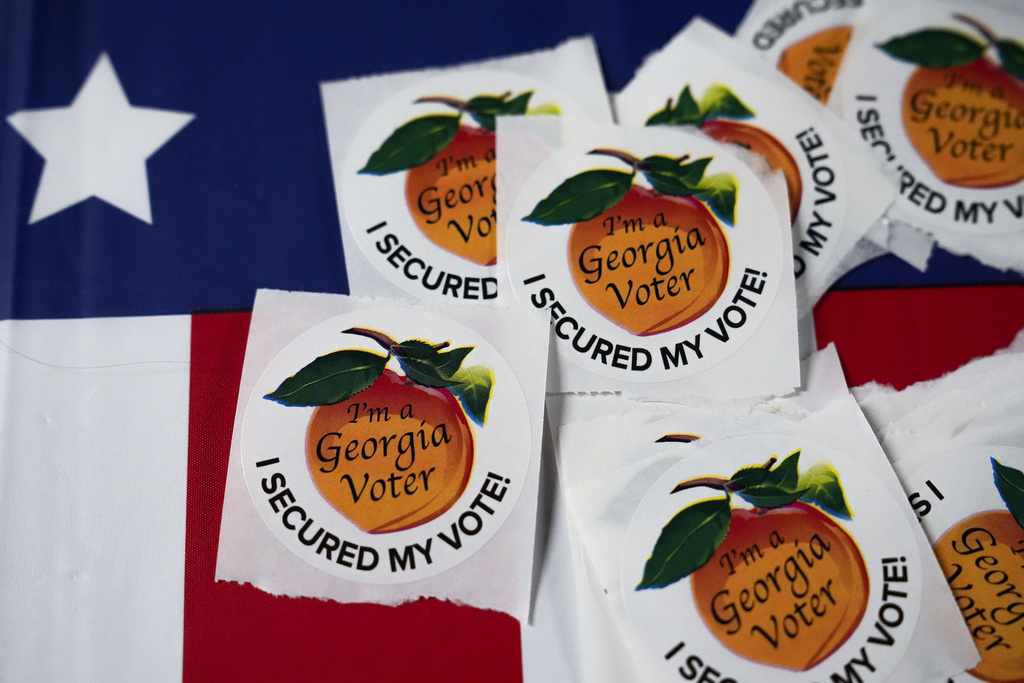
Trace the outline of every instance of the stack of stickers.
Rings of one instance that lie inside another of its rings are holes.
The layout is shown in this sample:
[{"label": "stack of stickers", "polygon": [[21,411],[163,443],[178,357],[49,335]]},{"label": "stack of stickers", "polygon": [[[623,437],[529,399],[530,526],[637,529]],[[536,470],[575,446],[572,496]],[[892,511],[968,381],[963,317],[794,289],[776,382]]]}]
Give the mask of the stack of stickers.
[{"label": "stack of stickers", "polygon": [[869,238],[923,270],[934,243],[953,253],[968,255],[994,268],[1024,272],[1024,43],[1019,2],[994,0],[963,5],[929,0],[903,0],[881,3],[870,0],[799,4],[769,0],[757,0],[736,33],[738,38],[839,114],[892,175],[898,197]]},{"label": "stack of stickers", "polygon": [[[592,40],[574,39],[550,50],[464,65],[323,83],[322,94],[351,296],[260,291],[256,298],[236,412],[216,578],[251,583],[270,593],[392,605],[428,596],[512,614],[522,622],[525,672],[557,646],[566,670],[535,675],[584,680],[871,680],[1020,680],[1024,602],[1024,463],[1016,414],[981,398],[1015,393],[1007,378],[1019,375],[1020,351],[988,359],[943,382],[899,392],[871,387],[849,394],[834,349],[816,352],[811,310],[836,279],[866,259],[888,250],[922,267],[933,241],[991,264],[1024,270],[1020,204],[1024,194],[1024,31],[988,3],[965,15],[938,3],[901,2],[884,20],[865,2],[792,3],[757,1],[734,38],[697,18],[645,62],[625,89],[609,97]],[[536,585],[534,552],[572,557]]]}]

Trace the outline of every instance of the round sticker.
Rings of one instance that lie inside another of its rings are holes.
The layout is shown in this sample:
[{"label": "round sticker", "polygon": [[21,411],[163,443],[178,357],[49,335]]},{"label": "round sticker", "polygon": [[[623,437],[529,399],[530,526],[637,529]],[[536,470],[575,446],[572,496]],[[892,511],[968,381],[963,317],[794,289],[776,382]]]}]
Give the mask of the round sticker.
[{"label": "round sticker", "polygon": [[1024,482],[1024,449],[1006,446],[988,446],[968,449],[962,448],[932,457],[906,478],[906,488],[913,493],[908,497],[918,514],[981,656],[981,662],[958,680],[1015,683],[1021,681],[1024,670]]},{"label": "round sticker", "polygon": [[556,351],[576,365],[601,376],[633,382],[671,381],[695,374],[728,357],[754,333],[770,309],[782,275],[783,233],[772,201],[757,177],[724,146],[704,137],[668,128],[622,129],[616,148],[568,147],[551,156],[528,180],[512,207],[513,220],[507,235],[508,267],[513,290],[521,306],[551,311]]},{"label": "round sticker", "polygon": [[967,8],[944,3],[914,4],[900,10],[886,11],[885,21],[872,24],[857,52],[849,55],[849,82],[843,87],[843,110],[868,144],[896,171],[899,192],[896,217],[919,226],[950,229],[968,235],[1000,234],[1024,227],[1024,57],[1024,25],[1018,18],[978,3]]},{"label": "round sticker", "polygon": [[747,43],[793,81],[822,103],[827,102],[852,32],[857,10],[864,4],[859,0],[802,5],[802,12],[794,12],[782,3],[772,3],[774,7],[744,21],[742,26],[737,29],[737,38]]},{"label": "round sticker", "polygon": [[828,447],[789,436],[758,435],[715,442],[680,460],[653,484],[638,506],[628,530],[622,558],[622,589],[629,621],[640,642],[646,643],[648,666],[670,680],[697,680],[712,668],[719,681],[789,680],[811,682],[868,676],[884,679],[901,659],[917,623],[921,597],[921,565],[911,523],[886,488],[855,460]]},{"label": "round sticker", "polygon": [[[849,181],[829,124],[818,114],[813,104],[794,97],[781,97],[777,88],[768,88],[760,76],[739,68],[703,45],[692,43],[674,53],[681,64],[700,64],[701,68],[685,69],[685,79],[664,79],[664,70],[647,72],[647,81],[628,88],[615,102],[622,119],[651,126],[672,126],[699,130],[715,140],[740,146],[761,156],[772,169],[783,174],[787,188],[793,236],[794,265],[796,278],[826,266],[838,243],[845,216]],[[680,70],[673,62],[673,71]]]},{"label": "round sticker", "polygon": [[389,281],[418,299],[496,300],[499,286],[494,267],[496,260],[496,199],[495,116],[546,113],[584,114],[581,108],[560,92],[536,79],[511,72],[482,70],[429,78],[390,97],[370,115],[355,136],[345,159],[341,190],[350,231],[363,254]]},{"label": "round sticker", "polygon": [[246,484],[261,517],[280,542],[305,561],[323,571],[353,581],[382,584],[408,582],[432,576],[453,567],[481,548],[501,527],[518,500],[530,463],[530,425],[524,396],[508,364],[486,340],[467,327],[440,316],[415,309],[384,308],[345,314],[314,326],[290,342],[266,367],[247,404],[242,425],[241,452]]}]

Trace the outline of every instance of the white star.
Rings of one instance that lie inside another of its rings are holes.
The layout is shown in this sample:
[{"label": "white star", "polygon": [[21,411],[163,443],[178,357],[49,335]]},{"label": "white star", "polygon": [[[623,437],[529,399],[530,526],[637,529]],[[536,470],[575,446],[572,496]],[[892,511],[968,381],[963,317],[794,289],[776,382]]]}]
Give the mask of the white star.
[{"label": "white star", "polygon": [[105,53],[100,56],[89,75],[69,106],[18,111],[7,117],[8,123],[46,160],[28,222],[34,223],[92,197],[97,197],[147,223],[152,223],[150,204],[146,160],[194,118],[194,114],[168,110],[131,106],[108,57]]}]

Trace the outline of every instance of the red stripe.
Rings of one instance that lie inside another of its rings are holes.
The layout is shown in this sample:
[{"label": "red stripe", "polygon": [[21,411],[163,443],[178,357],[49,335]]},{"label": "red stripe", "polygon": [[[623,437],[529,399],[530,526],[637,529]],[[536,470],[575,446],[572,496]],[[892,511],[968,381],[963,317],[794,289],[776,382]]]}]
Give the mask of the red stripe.
[{"label": "red stripe", "polygon": [[523,679],[518,621],[507,615],[425,599],[396,608],[365,604],[345,605],[330,601],[272,596],[247,585],[214,581],[217,546],[233,419],[250,317],[247,313],[193,315],[186,533],[183,679],[187,682],[240,680],[261,681],[409,681],[457,683],[475,681],[518,682]]},{"label": "red stripe", "polygon": [[901,389],[915,382],[936,378],[963,365],[974,358],[987,355],[1007,346],[1024,326],[1024,285],[999,285],[900,289],[832,291],[820,301],[814,312],[819,347],[835,342],[850,387],[874,381]]}]

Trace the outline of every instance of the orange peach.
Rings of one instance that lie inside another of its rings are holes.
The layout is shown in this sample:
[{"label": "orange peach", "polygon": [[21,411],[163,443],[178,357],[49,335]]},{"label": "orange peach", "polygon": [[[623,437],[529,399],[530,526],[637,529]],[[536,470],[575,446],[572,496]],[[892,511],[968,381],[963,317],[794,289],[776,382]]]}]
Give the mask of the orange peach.
[{"label": "orange peach", "polygon": [[776,67],[794,82],[822,103],[827,103],[852,32],[852,26],[836,26],[813,34],[787,47],[781,54]]},{"label": "orange peach", "polygon": [[984,56],[966,65],[942,68],[918,67],[907,81],[903,92],[902,115],[905,129],[916,151],[936,175],[945,182],[960,186],[985,188],[1012,185],[1024,179],[1024,84]]},{"label": "orange peach", "polygon": [[495,135],[488,129],[460,126],[451,142],[429,161],[409,170],[406,175],[405,196],[410,211],[419,229],[434,243],[452,253],[481,265],[492,265],[496,262]]},{"label": "orange peach", "polygon": [[462,407],[448,389],[427,387],[414,383],[386,368],[380,377],[368,388],[342,402],[315,407],[306,435],[306,453],[309,470],[320,493],[340,512],[357,526],[370,533],[392,532],[419,526],[441,515],[459,499],[468,484],[474,460],[474,440]]},{"label": "orange peach", "polygon": [[722,142],[733,143],[761,155],[772,169],[783,173],[786,180],[791,222],[794,222],[799,211],[803,188],[799,167],[791,154],[774,136],[760,128],[741,122],[725,119],[708,120],[701,126],[701,130],[713,138]]},{"label": "orange peach", "polygon": [[978,513],[963,520],[945,532],[935,544],[934,549],[956,601],[966,621],[982,659],[970,672],[973,676],[991,683],[1024,683],[1024,600],[1020,597],[1024,584],[1024,531],[1010,512],[1005,509]]},{"label": "orange peach", "polygon": [[842,527],[821,511],[800,501],[765,511],[733,509],[728,534],[711,559],[691,576],[691,591],[704,623],[727,648],[746,659],[802,672],[817,665],[842,645],[856,629],[866,611],[869,594],[869,578],[858,545]]},{"label": "orange peach", "polygon": [[697,318],[713,306],[724,290],[728,278],[730,257],[728,241],[722,227],[708,208],[693,196],[681,197],[669,196],[634,184],[619,203],[592,219],[576,223],[571,230],[568,247],[571,272],[578,291],[600,313],[624,329],[641,336],[656,334],[680,327]]}]

